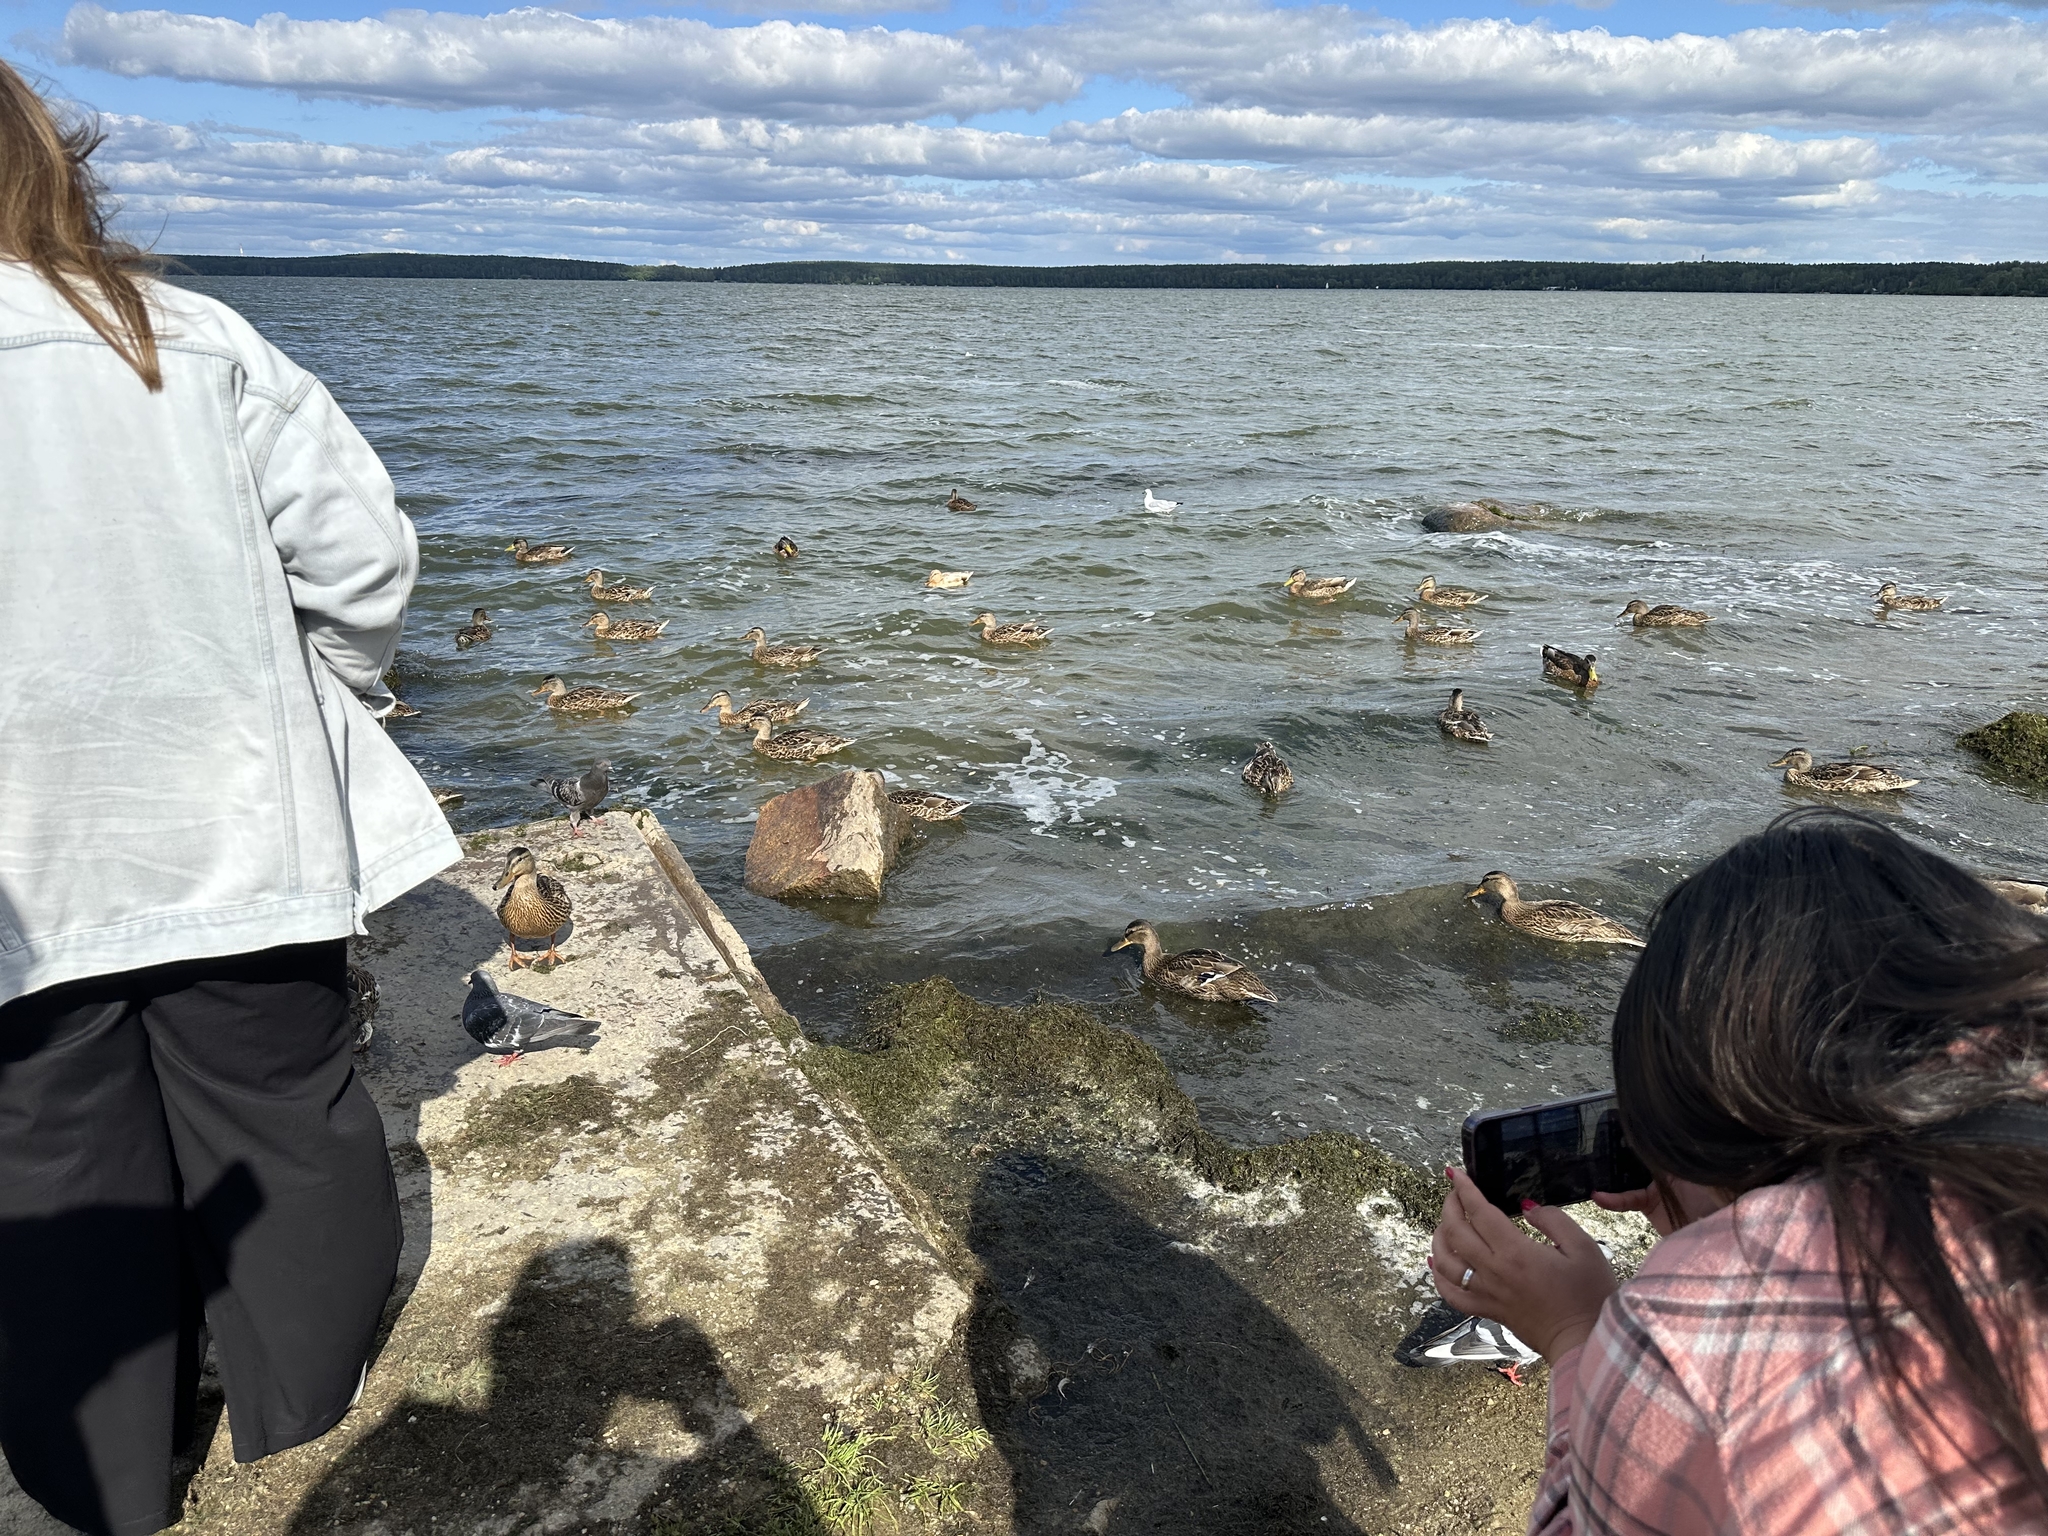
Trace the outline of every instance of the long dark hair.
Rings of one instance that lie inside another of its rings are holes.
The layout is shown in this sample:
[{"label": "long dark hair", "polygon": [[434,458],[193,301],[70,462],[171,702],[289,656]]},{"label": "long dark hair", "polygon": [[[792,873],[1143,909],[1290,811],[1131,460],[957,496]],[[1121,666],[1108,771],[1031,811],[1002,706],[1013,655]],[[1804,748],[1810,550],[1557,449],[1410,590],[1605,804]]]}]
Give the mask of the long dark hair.
[{"label": "long dark hair", "polygon": [[2048,1475],[2028,1413],[2028,1379],[2039,1371],[2024,1349],[2048,1311],[2048,1149],[1957,1138],[1938,1128],[1990,1107],[2048,1099],[2048,924],[1994,893],[1968,871],[1861,815],[1802,809],[1737,844],[1666,896],[1618,1008],[1611,1040],[1620,1114],[1631,1144],[1658,1172],[1737,1193],[1806,1175],[1820,1179],[1830,1200],[1856,1339],[1909,1443],[1926,1448],[1932,1433],[1953,1439],[1908,1372],[1915,1323],[2019,1464],[2026,1484],[2048,1513]]},{"label": "long dark hair", "polygon": [[0,254],[28,263],[127,362],[152,392],[163,387],[156,342],[145,296],[135,277],[158,265],[133,246],[111,236],[107,224],[111,207],[103,185],[88,162],[105,137],[91,120],[64,123],[16,70],[0,59]]}]

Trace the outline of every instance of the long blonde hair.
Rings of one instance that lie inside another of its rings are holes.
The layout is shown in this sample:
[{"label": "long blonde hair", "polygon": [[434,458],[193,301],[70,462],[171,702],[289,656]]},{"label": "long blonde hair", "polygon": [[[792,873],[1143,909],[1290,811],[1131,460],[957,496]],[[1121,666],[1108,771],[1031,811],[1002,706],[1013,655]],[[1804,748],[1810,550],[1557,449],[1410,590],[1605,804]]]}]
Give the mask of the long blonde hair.
[{"label": "long blonde hair", "polygon": [[[25,262],[50,284],[138,375],[152,392],[163,387],[156,341],[138,274],[150,272],[154,264],[143,252],[107,232],[109,209],[104,185],[87,162],[105,138],[93,121],[62,124],[39,94],[4,60],[0,60],[0,254]],[[98,303],[84,290],[84,283],[97,290]]]}]

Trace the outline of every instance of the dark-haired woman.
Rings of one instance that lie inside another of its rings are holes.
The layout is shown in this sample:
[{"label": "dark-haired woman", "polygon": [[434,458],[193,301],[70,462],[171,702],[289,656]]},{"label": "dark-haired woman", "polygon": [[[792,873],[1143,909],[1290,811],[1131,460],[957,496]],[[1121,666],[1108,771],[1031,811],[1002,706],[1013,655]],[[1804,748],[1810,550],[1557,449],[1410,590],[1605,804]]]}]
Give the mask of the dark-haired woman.
[{"label": "dark-haired woman", "polygon": [[1561,1210],[1532,1207],[1526,1217],[1549,1241],[1531,1241],[1456,1172],[1430,1258],[1439,1290],[1456,1307],[1502,1321],[1551,1361],[1549,1458],[1529,1529],[1539,1533],[2048,1533],[2048,927],[1953,864],[1868,820],[1833,812],[1795,812],[1726,852],[1668,896],[1616,1013],[1612,1045],[1619,1109],[1630,1142],[1658,1176],[1654,1188],[1599,1203],[1646,1211],[1664,1235],[1635,1277],[1617,1287],[1598,1246]]},{"label": "dark-haired woman", "polygon": [[365,914],[460,856],[443,817],[374,718],[417,568],[416,542],[379,461],[324,389],[222,304],[151,281],[105,229],[88,128],[64,126],[15,71],[0,63],[0,809],[0,1444],[21,1487],[72,1527],[141,1536],[170,1524],[170,1459],[190,1425],[198,1363],[211,1328],[237,1458],[246,1461],[318,1436],[349,1409],[395,1272],[400,1224],[380,1117],[351,1067],[343,943]]}]

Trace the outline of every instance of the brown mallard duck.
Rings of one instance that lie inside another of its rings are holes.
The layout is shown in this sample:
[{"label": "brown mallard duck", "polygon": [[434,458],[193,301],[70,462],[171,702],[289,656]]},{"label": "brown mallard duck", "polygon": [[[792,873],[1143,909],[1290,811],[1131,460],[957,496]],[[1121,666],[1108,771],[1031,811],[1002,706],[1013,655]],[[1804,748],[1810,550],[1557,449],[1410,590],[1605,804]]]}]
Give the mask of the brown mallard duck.
[{"label": "brown mallard duck", "polygon": [[968,802],[925,790],[898,790],[889,792],[889,800],[914,818],[922,821],[935,822],[958,819],[968,807]]},{"label": "brown mallard duck", "polygon": [[719,691],[699,712],[719,711],[718,725],[722,728],[742,727],[751,731],[761,721],[778,724],[794,719],[809,705],[808,697],[801,700],[769,699],[755,700],[736,710],[732,708],[733,701],[729,692]]},{"label": "brown mallard duck", "polygon": [[652,600],[653,586],[636,587],[626,583],[606,583],[603,569],[591,569],[583,579],[589,588],[592,600],[597,603],[621,603]]},{"label": "brown mallard duck", "polygon": [[853,744],[853,740],[808,727],[797,727],[778,736],[771,735],[771,721],[757,720],[752,748],[756,753],[780,761],[810,762],[843,750]]},{"label": "brown mallard duck", "polygon": [[1034,621],[1029,621],[1006,625],[998,624],[992,613],[985,612],[969,622],[981,630],[980,638],[986,643],[994,645],[1029,645],[1043,642],[1051,638],[1052,630]]},{"label": "brown mallard duck", "polygon": [[496,912],[508,935],[511,968],[540,963],[530,960],[522,962],[518,943],[522,938],[531,942],[547,941],[548,948],[541,961],[559,962],[554,939],[572,915],[572,902],[563,884],[552,876],[539,872],[533,853],[523,845],[509,849],[504,870],[494,889],[507,889]]},{"label": "brown mallard duck", "polygon": [[780,667],[798,667],[816,662],[824,654],[824,647],[817,645],[793,645],[771,646],[763,629],[756,626],[740,637],[741,642],[751,644],[751,657],[758,665]]},{"label": "brown mallard duck", "polygon": [[933,568],[922,585],[929,589],[960,589],[967,586],[973,574],[971,571],[947,571]]},{"label": "brown mallard duck", "polygon": [[443,808],[453,805],[461,805],[465,799],[465,794],[463,790],[446,787],[438,787],[431,790],[436,805]]},{"label": "brown mallard duck", "polygon": [[516,563],[525,564],[553,563],[567,559],[573,551],[573,546],[557,543],[534,545],[524,538],[520,538],[505,548],[514,554]]},{"label": "brown mallard duck", "polygon": [[473,610],[471,623],[456,632],[455,643],[458,650],[465,650],[478,643],[492,639],[493,626],[486,610],[479,606]]},{"label": "brown mallard duck", "polygon": [[1293,788],[1294,779],[1290,767],[1278,753],[1270,741],[1261,741],[1241,773],[1241,779],[1248,786],[1268,796],[1277,795]]},{"label": "brown mallard duck", "polygon": [[1489,594],[1459,587],[1444,587],[1438,585],[1433,575],[1426,575],[1415,590],[1416,596],[1425,604],[1454,608],[1472,606],[1484,601]]},{"label": "brown mallard duck", "polygon": [[962,495],[955,487],[945,505],[948,511],[963,512],[976,510],[976,504]]},{"label": "brown mallard duck", "polygon": [[1613,944],[1643,947],[1646,941],[1622,923],[1575,902],[1554,899],[1534,902],[1521,900],[1515,881],[1504,871],[1491,871],[1484,875],[1479,885],[1467,893],[1467,900],[1493,901],[1502,922],[1519,931],[1560,942]]},{"label": "brown mallard duck", "polygon": [[1197,949],[1171,954],[1166,953],[1151,923],[1141,920],[1130,923],[1121,937],[1108,948],[1107,955],[1131,946],[1141,949],[1141,968],[1144,980],[1163,989],[1205,1001],[1244,1003],[1277,1003],[1277,997],[1259,977],[1243,963],[1213,950]]},{"label": "brown mallard duck", "polygon": [[1437,721],[1442,732],[1456,739],[1477,742],[1488,742],[1493,738],[1478,712],[1465,707],[1463,689],[1453,689],[1447,708],[1439,712]]},{"label": "brown mallard duck", "polygon": [[778,558],[786,560],[796,558],[799,554],[799,548],[795,541],[787,536],[783,536],[778,538],[774,546],[774,552]]},{"label": "brown mallard duck", "polygon": [[1543,674],[1546,678],[1583,691],[1596,688],[1601,680],[1597,672],[1595,655],[1591,652],[1581,655],[1546,645],[1541,650]]},{"label": "brown mallard duck", "polygon": [[632,641],[654,640],[660,637],[670,621],[612,620],[604,610],[600,609],[580,627],[594,629],[596,637],[603,640]]},{"label": "brown mallard duck", "polygon": [[1319,602],[1331,601],[1349,591],[1356,583],[1356,578],[1310,576],[1305,568],[1294,568],[1283,585],[1283,589],[1291,596]]},{"label": "brown mallard duck", "polygon": [[416,718],[422,713],[415,707],[404,701],[394,697],[392,705],[386,717],[388,719]]},{"label": "brown mallard duck", "polygon": [[1942,608],[1944,599],[1922,595],[1902,594],[1894,581],[1885,581],[1876,594],[1876,604],[1884,611],[1933,611]]},{"label": "brown mallard duck", "polygon": [[1700,627],[1708,623],[1711,617],[1705,612],[1667,604],[1651,607],[1638,598],[1630,601],[1617,619],[1632,619],[1635,628],[1656,627]]},{"label": "brown mallard duck", "polygon": [[1882,765],[1856,762],[1816,763],[1808,749],[1794,748],[1767,766],[1784,769],[1784,783],[1829,793],[1871,794],[1904,790],[1921,782]]},{"label": "brown mallard duck", "polygon": [[545,695],[548,707],[559,712],[573,714],[593,714],[617,711],[627,708],[640,695],[594,685],[583,685],[571,688],[557,675],[549,674],[532,693],[536,696]]},{"label": "brown mallard duck", "polygon": [[1422,643],[1441,646],[1469,645],[1475,643],[1482,632],[1471,628],[1425,624],[1419,607],[1409,606],[1393,621],[1406,626],[1404,638],[1408,643]]}]

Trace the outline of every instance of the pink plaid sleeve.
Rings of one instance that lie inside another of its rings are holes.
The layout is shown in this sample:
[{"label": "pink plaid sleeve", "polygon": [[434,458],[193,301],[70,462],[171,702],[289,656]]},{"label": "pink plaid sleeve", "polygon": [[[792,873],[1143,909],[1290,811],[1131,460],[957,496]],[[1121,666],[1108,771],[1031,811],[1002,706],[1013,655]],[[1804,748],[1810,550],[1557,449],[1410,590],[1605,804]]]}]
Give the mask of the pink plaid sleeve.
[{"label": "pink plaid sleeve", "polygon": [[1709,1533],[1732,1529],[1732,1516],[1716,1432],[1652,1337],[1633,1314],[1623,1294],[1610,1299],[1586,1344],[1557,1361],[1551,1374],[1546,1466],[1528,1528],[1532,1536],[1672,1536],[1676,1533]]}]

